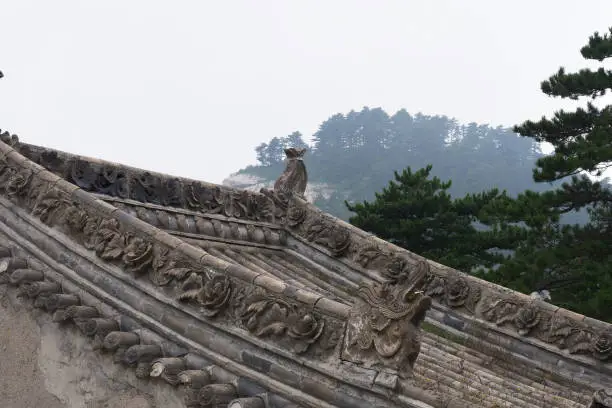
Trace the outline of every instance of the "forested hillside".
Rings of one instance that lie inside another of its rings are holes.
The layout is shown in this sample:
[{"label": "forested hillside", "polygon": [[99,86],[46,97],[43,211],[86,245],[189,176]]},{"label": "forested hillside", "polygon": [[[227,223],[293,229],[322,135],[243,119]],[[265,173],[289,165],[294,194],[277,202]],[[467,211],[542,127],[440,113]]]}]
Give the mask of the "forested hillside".
[{"label": "forested hillside", "polygon": [[[363,108],[360,112],[352,111],[347,114],[337,114],[324,121],[308,146],[299,131],[285,137],[276,137],[256,147],[258,165],[245,168],[226,181],[243,187],[256,186],[273,182],[283,170],[284,147],[310,147],[305,159],[309,175],[310,185],[316,190],[315,205],[347,221],[351,215],[343,201],[354,203],[374,199],[374,193],[381,190],[393,178],[394,172],[410,167],[415,170],[432,165],[431,175],[453,182],[448,190],[452,197],[461,197],[468,193],[477,193],[492,188],[506,190],[511,197],[526,190],[541,191],[551,188],[550,184],[534,183],[532,175],[536,160],[543,156],[536,142],[532,139],[520,137],[509,129],[476,123],[462,124],[446,116],[413,115],[402,109],[391,116],[381,109]],[[565,222],[584,222],[586,214],[573,214],[565,215]]]},{"label": "forested hillside", "polygon": [[[541,83],[541,91],[551,97],[588,101],[574,111],[558,111],[537,121],[527,120],[510,130],[486,125],[460,124],[445,116],[411,115],[402,109],[391,117],[380,108],[335,115],[323,122],[313,138],[308,165],[312,185],[324,194],[317,196],[316,205],[349,221],[353,225],[428,258],[522,292],[532,294],[588,316],[612,321],[612,206],[612,190],[609,180],[593,180],[612,168],[612,104],[600,108],[592,102],[612,89],[612,72],[601,67],[596,71],[587,69],[568,74],[563,67]],[[295,133],[287,137],[274,139],[257,147],[259,165],[244,169],[230,180],[235,182],[247,175],[261,183],[272,180],[282,171],[283,147],[304,145],[301,134]],[[605,34],[594,33],[580,51],[584,59],[601,62],[612,58],[612,31]],[[552,153],[545,156],[536,146],[543,141],[554,147]]]}]

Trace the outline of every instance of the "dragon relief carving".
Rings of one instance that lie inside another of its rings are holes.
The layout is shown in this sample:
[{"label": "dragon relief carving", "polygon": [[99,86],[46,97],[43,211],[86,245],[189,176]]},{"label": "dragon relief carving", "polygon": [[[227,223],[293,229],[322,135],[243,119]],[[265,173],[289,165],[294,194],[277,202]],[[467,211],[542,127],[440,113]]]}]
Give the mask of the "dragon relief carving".
[{"label": "dragon relief carving", "polygon": [[269,222],[284,218],[289,200],[284,191],[264,191],[257,193],[244,190],[240,191],[194,181],[184,181],[174,177],[163,177],[150,172],[132,169],[117,165],[96,163],[74,157],[69,162],[66,170],[58,163],[47,163],[55,172],[86,191],[122,198],[128,198],[141,202],[188,209],[210,214],[218,214],[230,217]]},{"label": "dragon relief carving", "polygon": [[235,300],[238,320],[239,324],[252,334],[258,337],[271,338],[284,346],[290,348],[295,354],[303,354],[310,350],[312,345],[317,344],[317,350],[324,353],[334,348],[342,335],[342,325],[332,319],[327,319],[318,313],[286,300],[271,296],[260,289],[249,289],[243,288]]},{"label": "dragon relief carving", "polygon": [[148,172],[141,172],[132,175],[129,180],[130,192],[130,197],[140,202],[161,204],[160,196],[166,192],[162,191],[160,178]]},{"label": "dragon relief carving", "polygon": [[217,199],[219,187],[213,187],[213,188],[206,186],[201,183],[194,182],[186,185],[186,201],[188,208],[211,214],[216,214],[221,213],[222,209],[220,204]]},{"label": "dragon relief carving", "polygon": [[342,354],[343,359],[368,367],[378,367],[392,369],[403,377],[411,376],[412,369],[420,351],[420,325],[425,318],[425,314],[431,305],[432,299],[416,289],[421,286],[426,278],[428,267],[425,260],[412,271],[410,285],[404,279],[401,284],[386,283],[360,287],[358,291],[358,299],[350,313]]},{"label": "dragon relief carving", "polygon": [[268,222],[274,222],[275,219],[282,216],[284,212],[280,212],[273,199],[261,193],[256,193],[245,191],[238,191],[222,189],[221,187],[204,185],[203,183],[194,182],[186,186],[185,192],[186,196],[185,200],[188,208],[210,214],[219,214],[233,218],[240,218]]},{"label": "dragon relief carving", "polygon": [[122,198],[129,198],[129,183],[126,170],[115,166],[107,166],[101,165],[97,168],[87,161],[80,159],[74,159],[69,166],[70,170],[70,181],[85,190]]}]

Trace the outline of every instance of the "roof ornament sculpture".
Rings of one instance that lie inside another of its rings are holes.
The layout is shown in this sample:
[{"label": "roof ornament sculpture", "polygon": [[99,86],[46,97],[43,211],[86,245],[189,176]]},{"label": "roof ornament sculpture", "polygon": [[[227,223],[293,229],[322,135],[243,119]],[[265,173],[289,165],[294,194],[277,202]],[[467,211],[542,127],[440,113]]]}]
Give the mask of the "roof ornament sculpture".
[{"label": "roof ornament sculpture", "polygon": [[588,407],[589,408],[608,408],[612,407],[612,389],[602,389],[595,392],[592,400]]},{"label": "roof ornament sculpture", "polygon": [[425,261],[421,261],[411,267],[409,275],[398,281],[389,281],[371,286],[363,286],[358,289],[358,298],[350,314],[342,352],[342,359],[371,368],[382,368],[393,371],[402,378],[411,377],[413,368],[420,351],[421,345],[420,325],[425,320],[425,314],[432,304],[432,298],[425,295],[418,289],[422,287],[429,273],[429,264]]},{"label": "roof ornament sculpture", "polygon": [[12,147],[17,145],[19,143],[19,139],[17,135],[12,134],[7,131],[2,131],[0,128],[0,141]]},{"label": "roof ornament sculpture", "polygon": [[274,192],[290,195],[294,194],[303,198],[305,192],[308,179],[306,168],[303,161],[303,157],[306,151],[306,148],[285,148],[286,160],[286,167],[284,171],[274,184]]}]

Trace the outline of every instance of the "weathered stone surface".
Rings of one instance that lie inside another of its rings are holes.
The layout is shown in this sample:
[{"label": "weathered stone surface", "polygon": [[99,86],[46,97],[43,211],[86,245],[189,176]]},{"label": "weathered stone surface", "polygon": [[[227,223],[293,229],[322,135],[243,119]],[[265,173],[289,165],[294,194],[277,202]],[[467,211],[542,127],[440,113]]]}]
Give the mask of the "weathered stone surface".
[{"label": "weathered stone surface", "polygon": [[407,285],[406,280],[399,281],[395,284],[368,286],[360,288],[357,299],[349,317],[348,326],[342,351],[342,358],[368,368],[375,368],[383,370],[392,370],[404,378],[412,376],[412,369],[420,351],[420,325],[425,318],[425,314],[431,305],[431,299],[420,292],[415,292],[414,288],[419,286],[426,276],[427,270],[426,264],[422,263],[410,272],[412,283]]},{"label": "weathered stone surface", "polygon": [[594,393],[593,399],[588,408],[612,408],[612,389],[603,389],[598,391]]},{"label": "weathered stone surface", "polygon": [[[240,380],[254,393],[263,390],[258,383],[275,384],[286,396],[301,392],[298,400],[314,406],[369,407],[396,406],[401,399],[408,406],[425,406],[415,398],[437,407],[496,406],[540,407],[540,401],[552,407],[582,408],[595,386],[610,378],[609,325],[580,316],[471,277],[399,249],[315,209],[299,198],[300,182],[283,181],[277,190],[249,193],[63,154],[43,159],[41,150],[29,156],[63,177],[58,180],[1,143],[0,184],[2,191],[2,221],[21,232],[48,256],[75,272],[73,278],[94,284],[102,299],[117,307],[117,298],[144,315],[159,332],[170,330],[214,351],[210,356],[223,378],[215,378],[201,396],[198,389],[190,396],[207,405],[240,397]],[[136,377],[158,376],[173,384],[183,378],[175,371],[188,364],[176,357],[187,351],[169,355],[159,341],[147,342],[139,333],[140,345],[133,339],[116,349],[115,359],[136,364]],[[279,257],[236,251],[228,246],[219,250],[194,244],[197,240],[227,245],[234,240],[251,241],[253,249],[292,250],[307,260],[300,266]],[[430,298],[436,299],[431,315],[443,330],[435,336],[451,335],[452,341],[433,344],[428,336],[419,355],[419,327]],[[27,264],[9,271],[0,264],[0,277],[34,294],[42,276],[23,271],[38,270]],[[154,392],[130,391],[105,400],[103,404],[155,404]],[[77,306],[65,296],[48,299],[54,292],[40,292],[34,301],[44,307]],[[343,375],[341,358],[352,361],[353,372]],[[54,229],[50,232],[36,232],[41,222]],[[364,381],[353,378],[360,369],[368,372]],[[11,210],[19,213],[24,222],[13,220]],[[112,331],[126,326],[119,318]],[[413,273],[425,269],[425,279]],[[64,245],[49,242],[52,236]],[[274,247],[289,244],[291,249]],[[414,376],[406,375],[415,366]]]},{"label": "weathered stone surface", "polygon": [[282,175],[277,180],[274,185],[274,191],[278,193],[290,194],[294,194],[299,196],[303,196],[306,189],[308,178],[306,168],[303,162],[303,157],[306,151],[306,149],[289,148],[284,150],[287,157],[286,162],[286,167]]},{"label": "weathered stone surface", "polygon": [[0,396],[2,408],[28,408],[32,407],[61,408],[89,407],[96,408],[141,408],[184,407],[182,396],[170,386],[137,379],[133,371],[113,363],[112,355],[102,354],[92,349],[91,342],[75,328],[67,327],[60,328],[51,319],[51,315],[33,309],[27,301],[16,298],[15,292],[0,284],[0,374]]}]

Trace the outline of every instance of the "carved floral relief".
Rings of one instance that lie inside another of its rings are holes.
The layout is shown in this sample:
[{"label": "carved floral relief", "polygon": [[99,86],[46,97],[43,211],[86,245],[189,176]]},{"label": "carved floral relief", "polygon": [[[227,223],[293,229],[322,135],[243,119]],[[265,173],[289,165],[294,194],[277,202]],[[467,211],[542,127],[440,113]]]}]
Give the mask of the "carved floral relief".
[{"label": "carved floral relief", "polygon": [[159,286],[166,286],[175,279],[178,281],[184,280],[193,269],[189,262],[174,254],[172,254],[170,250],[162,247],[158,249],[157,256],[154,257],[151,271],[149,277],[153,283]]},{"label": "carved floral relief", "polygon": [[220,274],[215,274],[204,279],[203,275],[195,273],[190,273],[189,277],[182,283],[180,292],[178,299],[182,301],[193,302],[201,308],[201,313],[208,317],[213,317],[217,315],[229,305],[233,290],[233,284],[229,278]]},{"label": "carved floral relief", "polygon": [[320,314],[301,305],[270,295],[259,289],[243,289],[237,297],[236,302],[237,317],[239,324],[255,336],[265,338],[271,338],[288,347],[297,354],[307,353],[313,344],[318,344],[317,353],[325,353],[330,351],[336,346],[343,332],[343,325],[333,319],[326,319]]},{"label": "carved floral relief", "polygon": [[470,285],[468,279],[458,274],[450,274],[447,276],[443,276],[431,273],[427,278],[424,290],[427,295],[438,298],[441,302],[452,308],[458,308],[463,307],[473,314],[475,313],[476,306],[481,298],[481,288],[474,285]]},{"label": "carved floral relief", "polygon": [[590,346],[590,350],[595,358],[602,361],[606,361],[612,357],[612,332],[604,332],[606,333],[593,334],[591,338]]},{"label": "carved floral relief", "polygon": [[401,284],[406,282],[411,279],[412,271],[416,268],[429,268],[427,264],[423,262],[416,261],[401,254],[394,253],[387,251],[383,251],[378,245],[366,241],[356,252],[353,257],[353,261],[364,268],[378,271],[388,282],[395,284]]},{"label": "carved floral relief", "polygon": [[309,241],[322,246],[329,250],[332,256],[337,257],[343,256],[349,249],[351,242],[351,235],[349,231],[342,227],[330,222],[321,216],[313,219],[307,223],[305,230],[305,238]]},{"label": "carved floral relief", "polygon": [[[74,239],[86,248],[94,251],[96,255],[105,261],[113,263],[137,277],[147,275],[155,285],[167,287],[178,300],[192,306],[205,318],[238,321],[238,325],[255,336],[269,339],[280,346],[299,354],[308,352],[329,355],[341,338],[343,331],[343,322],[324,316],[297,303],[278,297],[273,297],[262,289],[238,282],[224,275],[207,269],[181,254],[135,232],[127,231],[117,219],[95,212],[70,199],[69,195],[61,190],[32,182],[33,177],[5,163],[4,167],[0,166],[0,187],[7,196],[30,208],[33,214],[49,225],[60,227]],[[224,202],[223,209],[231,214],[243,213],[249,209],[242,205],[229,203],[237,197],[220,194],[215,199],[217,203]],[[146,178],[139,181],[142,194],[148,194],[155,183]],[[36,199],[29,200],[30,195]]]},{"label": "carved floral relief", "polygon": [[[414,266],[409,254],[391,246],[382,248],[380,244],[370,245],[367,239],[351,233],[349,229],[320,215],[316,210],[298,205],[291,195],[263,189],[260,193],[241,193],[202,183],[185,184],[177,179],[166,180],[145,172],[139,172],[112,165],[103,166],[85,161],[72,161],[66,169],[62,161],[55,158],[48,163],[55,171],[86,190],[124,198],[131,198],[163,204],[181,206],[204,212],[261,221],[283,222],[290,230],[316,244],[326,247],[332,255],[379,272],[388,282],[385,291],[412,281],[410,270]],[[93,250],[103,259],[120,264],[124,269],[137,274],[147,274],[156,285],[170,285],[177,288],[193,273],[200,276],[204,272],[161,249],[154,243],[143,238],[125,233],[116,219],[108,219],[79,208],[64,192],[51,188],[35,176],[31,170],[10,163],[5,156],[0,161],[0,188],[6,197],[30,209],[33,215],[50,225],[64,225],[85,248]],[[548,313],[536,303],[515,300],[511,295],[494,292],[460,273],[435,273],[430,271],[423,285],[424,296],[431,297],[452,308],[456,308],[495,324],[513,327],[521,336],[530,336],[565,349],[570,353],[587,353],[600,360],[608,362],[611,358],[610,335],[573,320]],[[316,337],[317,330],[310,330],[317,320],[317,316],[303,314],[300,328],[294,323],[295,330],[290,330],[288,326],[278,332],[287,337],[305,335]],[[225,287],[221,282],[211,283],[203,275],[201,293],[194,301],[212,299],[212,303],[207,303],[207,309],[223,298],[212,296]],[[256,321],[266,316],[290,316],[289,309],[267,303],[257,314],[263,303],[251,309]],[[375,318],[373,323],[368,322],[369,327],[380,329],[381,333],[395,325],[383,325]],[[371,300],[379,296],[395,297],[379,288],[367,298]],[[394,349],[378,341],[383,356]],[[249,237],[265,233],[246,227]],[[359,341],[363,345],[369,342],[365,336]],[[367,307],[377,309],[361,297]],[[239,297],[232,291],[231,300]],[[374,340],[370,344],[377,349]]]}]

